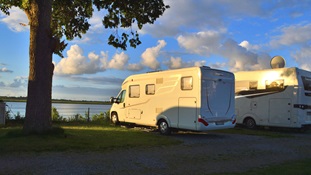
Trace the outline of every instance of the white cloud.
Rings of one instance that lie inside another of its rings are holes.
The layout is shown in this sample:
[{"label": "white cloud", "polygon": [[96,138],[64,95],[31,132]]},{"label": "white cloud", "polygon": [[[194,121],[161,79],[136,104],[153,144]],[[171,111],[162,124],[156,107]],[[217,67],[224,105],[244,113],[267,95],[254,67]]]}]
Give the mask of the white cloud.
[{"label": "white cloud", "polygon": [[1,16],[5,16],[4,17],[0,19],[0,22],[2,22],[6,24],[9,28],[11,30],[15,32],[20,32],[24,31],[29,30],[28,21],[28,19],[25,13],[20,9],[16,7],[12,7],[9,11],[10,13],[11,14],[7,16],[5,15],[1,12],[0,13]]},{"label": "white cloud", "polygon": [[134,71],[139,71],[146,67],[156,70],[160,68],[160,62],[156,59],[159,55],[161,50],[167,43],[163,40],[159,40],[157,46],[146,49],[141,56],[141,63],[128,63],[130,58],[125,52],[117,53],[114,55],[110,61],[108,61],[108,54],[102,51],[100,55],[95,54],[94,52],[90,52],[87,57],[84,54],[82,49],[77,45],[72,45],[67,52],[67,57],[60,60],[59,63],[55,63],[55,68],[54,73],[57,75],[69,75],[88,74],[92,74],[105,71],[107,69],[127,70]]},{"label": "white cloud", "polygon": [[91,74],[99,72],[105,71],[107,67],[107,55],[105,52],[101,52],[101,54],[97,56],[94,52],[89,53],[88,57],[83,56],[83,51],[78,45],[74,45],[70,47],[70,48],[67,52],[67,58],[65,58],[61,59],[59,63],[56,63],[54,73],[60,75],[71,74]]},{"label": "white cloud", "polygon": [[159,55],[160,51],[166,44],[167,43],[163,40],[159,40],[157,46],[151,48],[147,48],[143,53],[141,56],[142,60],[141,59],[141,64],[154,70],[156,70],[160,68],[160,64],[157,59],[157,58]]},{"label": "white cloud", "polygon": [[23,87],[27,87],[28,81],[28,77],[25,77],[19,76],[15,78],[12,83],[11,83],[6,86],[14,88]]},{"label": "white cloud", "polygon": [[1,95],[6,96],[14,96],[16,97],[21,96],[25,96],[27,95],[28,77],[24,76],[18,76],[14,78],[12,82],[6,83],[5,83],[1,81],[0,83],[1,91]]},{"label": "white cloud", "polygon": [[298,44],[304,44],[310,41],[311,39],[311,23],[303,25],[300,24],[286,27],[283,27],[280,29],[282,33],[281,35],[275,36],[272,39],[270,43],[271,47],[288,46]]},{"label": "white cloud", "polygon": [[181,68],[183,64],[182,61],[183,60],[179,57],[176,58],[172,57],[171,56],[169,63],[169,67],[170,69],[174,69]]},{"label": "white cloud", "polygon": [[[157,20],[155,24],[145,25],[143,28],[142,33],[148,33],[155,36],[159,37],[168,36],[173,36],[181,33],[185,30],[191,29],[200,30],[212,29],[216,30],[225,27],[225,23],[224,19],[229,17],[232,20],[238,20],[246,16],[250,17],[259,16],[266,16],[271,13],[263,6],[261,1],[251,1],[241,0],[227,1],[197,0],[178,0],[178,4],[173,0],[165,0],[164,3],[170,5],[170,8],[165,11],[163,15]],[[271,2],[268,3],[272,4]]]},{"label": "white cloud", "polygon": [[224,69],[226,67],[226,63],[225,63],[215,62],[217,63],[210,64],[209,67],[216,69]]},{"label": "white cloud", "polygon": [[223,33],[227,30],[224,29],[217,31],[210,30],[212,31],[207,31],[178,36],[177,40],[179,45],[183,48],[185,48],[188,52],[208,56],[216,51],[220,46],[221,41],[223,37]]},{"label": "white cloud", "polygon": [[310,58],[311,52],[311,46],[304,46],[306,47],[302,47],[301,50],[300,50],[295,53],[294,53],[291,55],[299,65],[300,68],[311,71],[311,62]]},{"label": "white cloud", "polygon": [[102,33],[106,30],[102,22],[103,18],[103,17],[105,14],[105,12],[103,11],[99,11],[95,10],[93,13],[93,15],[89,20],[90,25],[91,25],[89,29],[89,32],[94,33]]},{"label": "white cloud", "polygon": [[207,62],[203,60],[201,61],[186,61],[188,62],[183,61],[181,57],[171,57],[170,60],[165,63],[169,68],[170,69],[175,69],[188,67],[197,66],[204,66],[206,63]]},{"label": "white cloud", "polygon": [[[226,29],[223,29],[219,31],[207,31],[194,33],[183,36],[180,36],[176,39],[181,47],[186,49],[188,52],[205,56],[217,55],[229,60],[225,65],[232,71],[253,70],[260,69],[269,68],[270,57],[268,54],[262,53],[258,54],[257,50],[261,48],[257,45],[252,45],[247,41],[243,41],[239,44],[235,41],[231,39],[227,39],[224,43]],[[212,64],[212,66],[217,68],[221,68],[225,67],[223,63],[218,63],[216,64]],[[201,63],[199,62],[195,65],[205,65],[205,62]]]},{"label": "white cloud", "polygon": [[271,57],[267,54],[263,53],[259,54],[249,51],[245,48],[241,46],[236,42],[232,40],[227,40],[223,45],[219,51],[219,55],[220,55],[228,59],[228,66],[231,71],[236,72],[234,71],[251,70],[255,70],[269,68],[269,65]]},{"label": "white cloud", "polygon": [[8,69],[5,67],[4,67],[0,69],[0,72],[4,72],[11,73],[14,71]]},{"label": "white cloud", "polygon": [[134,71],[139,71],[143,69],[144,68],[142,64],[138,63],[129,63],[127,69],[127,70]]},{"label": "white cloud", "polygon": [[203,66],[206,64],[206,61],[204,60],[200,61],[196,61],[194,62],[194,66],[200,66],[198,67]]},{"label": "white cloud", "polygon": [[99,11],[95,10],[93,13],[93,15],[88,21],[90,25],[90,27],[88,31],[84,34],[83,33],[82,38],[76,38],[71,42],[78,44],[86,44],[84,43],[91,44],[103,44],[107,40],[105,35],[105,31],[111,31],[110,29],[106,29],[103,24],[102,21],[105,11]]},{"label": "white cloud", "polygon": [[119,54],[116,54],[114,55],[112,61],[111,59],[108,65],[109,68],[118,69],[118,70],[122,70],[126,67],[124,66],[127,65],[129,59],[128,55],[127,55],[123,52]]},{"label": "white cloud", "polygon": [[242,41],[239,45],[247,49],[248,50],[250,50],[253,51],[251,50],[255,51],[260,49],[261,48],[257,45],[251,45],[248,41],[244,40],[245,41]]}]

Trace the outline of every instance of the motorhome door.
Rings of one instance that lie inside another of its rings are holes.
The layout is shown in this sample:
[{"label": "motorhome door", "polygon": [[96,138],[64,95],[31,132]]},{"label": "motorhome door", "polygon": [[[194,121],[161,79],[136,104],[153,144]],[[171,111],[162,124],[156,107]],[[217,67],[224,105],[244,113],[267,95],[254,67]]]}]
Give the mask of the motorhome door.
[{"label": "motorhome door", "polygon": [[116,99],[116,103],[112,104],[115,105],[116,110],[118,114],[119,121],[124,121],[125,117],[126,118],[125,114],[126,116],[125,108],[126,94],[126,90],[122,90],[119,94]]},{"label": "motorhome door", "polygon": [[274,99],[270,99],[269,110],[269,123],[284,126],[289,126],[291,123],[291,100],[286,98],[276,98]]},{"label": "motorhome door", "polygon": [[178,127],[180,128],[194,130],[196,129],[196,125],[197,111],[197,102],[196,98],[194,98],[188,97],[190,98],[179,98],[178,114],[179,118],[178,119]]}]

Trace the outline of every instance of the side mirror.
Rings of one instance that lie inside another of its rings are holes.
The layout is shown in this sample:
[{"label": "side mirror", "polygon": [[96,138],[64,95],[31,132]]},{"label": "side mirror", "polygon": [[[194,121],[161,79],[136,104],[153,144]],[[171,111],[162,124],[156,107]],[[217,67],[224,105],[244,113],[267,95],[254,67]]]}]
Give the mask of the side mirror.
[{"label": "side mirror", "polygon": [[111,103],[115,103],[116,99],[113,97],[111,97],[110,100]]},{"label": "side mirror", "polygon": [[119,102],[118,98],[112,97],[110,99],[111,104],[112,103],[119,103]]}]

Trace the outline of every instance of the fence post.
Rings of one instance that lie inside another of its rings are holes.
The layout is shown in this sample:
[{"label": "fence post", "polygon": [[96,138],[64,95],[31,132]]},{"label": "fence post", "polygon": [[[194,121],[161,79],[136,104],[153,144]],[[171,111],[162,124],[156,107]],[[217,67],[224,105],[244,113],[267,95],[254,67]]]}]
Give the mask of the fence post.
[{"label": "fence post", "polygon": [[87,117],[87,121],[90,122],[90,108],[88,108]]},{"label": "fence post", "polygon": [[6,104],[5,103],[0,101],[0,124],[3,124],[4,126],[5,122],[5,116],[6,112],[5,108]]}]

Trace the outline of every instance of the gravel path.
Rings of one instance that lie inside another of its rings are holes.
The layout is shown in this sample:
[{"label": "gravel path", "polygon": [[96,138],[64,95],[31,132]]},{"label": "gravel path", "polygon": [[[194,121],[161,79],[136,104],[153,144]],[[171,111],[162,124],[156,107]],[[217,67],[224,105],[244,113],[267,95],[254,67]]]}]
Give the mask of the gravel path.
[{"label": "gravel path", "polygon": [[[188,132],[175,134],[168,136],[177,139],[182,140],[184,144],[170,146],[143,148],[131,148],[102,152],[70,152],[26,153],[10,155],[5,155],[0,157],[0,174],[49,174],[53,175],[66,174],[114,174],[118,175],[145,174],[207,174],[227,172],[241,172],[256,168],[268,166],[272,164],[279,164],[284,162],[307,158],[311,158],[311,134],[292,134],[294,137],[274,138],[270,138],[261,136],[215,133],[189,133]],[[153,135],[158,133],[149,133]]]}]

